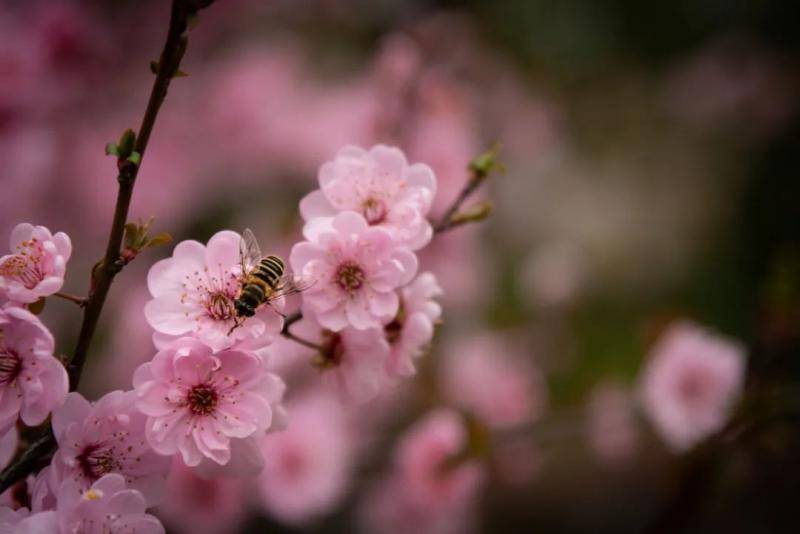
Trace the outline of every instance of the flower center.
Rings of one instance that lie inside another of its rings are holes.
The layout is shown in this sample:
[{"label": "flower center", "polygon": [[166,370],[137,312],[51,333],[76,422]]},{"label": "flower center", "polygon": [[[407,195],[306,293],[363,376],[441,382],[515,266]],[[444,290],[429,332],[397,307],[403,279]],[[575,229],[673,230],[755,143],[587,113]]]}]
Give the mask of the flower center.
[{"label": "flower center", "polygon": [[350,292],[360,289],[363,284],[365,277],[364,271],[362,269],[359,265],[353,262],[342,263],[339,268],[336,274],[336,281],[343,290]]},{"label": "flower center", "polygon": [[369,197],[363,201],[362,206],[363,214],[365,218],[370,225],[374,225],[382,223],[386,219],[387,211],[386,204],[382,201],[373,197]]},{"label": "flower center", "polygon": [[43,280],[45,276],[41,269],[42,252],[40,247],[37,243],[36,238],[29,241],[24,241],[16,247],[19,252],[6,259],[0,266],[0,276],[8,277],[17,281],[28,289],[33,289],[37,284]]},{"label": "flower center", "polygon": [[195,415],[209,415],[214,412],[218,401],[218,395],[216,390],[211,386],[207,384],[201,384],[192,387],[189,391],[187,397],[188,406],[191,412]]},{"label": "flower center", "polygon": [[97,480],[107,473],[120,471],[122,466],[119,461],[115,458],[110,449],[98,444],[93,444],[86,447],[77,457],[77,461],[80,468],[85,477],[93,481]]},{"label": "flower center", "polygon": [[233,315],[233,301],[225,292],[214,292],[207,295],[205,304],[206,310],[209,316],[216,320],[229,320]]},{"label": "flower center", "polygon": [[17,352],[12,349],[6,348],[3,343],[3,333],[0,329],[0,386],[9,384],[14,382],[22,370],[22,363]]}]

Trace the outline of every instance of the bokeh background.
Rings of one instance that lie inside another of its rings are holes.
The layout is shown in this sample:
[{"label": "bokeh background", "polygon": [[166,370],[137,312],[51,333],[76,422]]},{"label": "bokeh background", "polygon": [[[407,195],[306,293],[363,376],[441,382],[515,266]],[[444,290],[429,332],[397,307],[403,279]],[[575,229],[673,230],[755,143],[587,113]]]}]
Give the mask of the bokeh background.
[{"label": "bokeh background", "polygon": [[[494,202],[495,212],[487,222],[454,230],[426,249],[422,267],[436,273],[444,289],[444,320],[419,375],[368,408],[342,408],[344,436],[307,435],[306,439],[351,450],[335,501],[293,518],[272,509],[248,483],[174,480],[177,505],[161,514],[173,532],[393,532],[370,524],[380,481],[391,471],[393,446],[423,413],[455,402],[452,390],[470,389],[485,402],[526,406],[518,420],[495,434],[485,479],[462,524],[446,532],[796,532],[800,473],[797,408],[800,401],[800,92],[800,4],[793,1],[629,1],[221,0],[200,15],[183,67],[189,77],[176,79],[158,121],[136,186],[131,214],[156,217],[155,228],[181,239],[206,240],[219,229],[253,227],[264,248],[285,255],[300,235],[299,199],[316,186],[316,169],[344,144],[393,144],[434,169],[440,182],[434,213],[440,214],[466,181],[468,161],[496,141],[507,172],[493,175],[479,196]],[[65,290],[84,295],[90,269],[104,248],[116,193],[115,162],[102,150],[126,128],[137,128],[153,80],[148,65],[160,50],[168,18],[168,1],[16,1],[2,0],[0,12],[0,237],[22,220],[69,233],[75,246]],[[748,350],[746,398],[765,399],[752,408],[753,428],[723,443],[678,455],[663,444],[635,403],[641,369],[656,338],[676,319],[688,319],[742,342]],[[82,388],[89,398],[130,385],[131,370],[154,354],[144,314],[147,268],[171,247],[144,252],[115,281]],[[276,348],[275,365],[287,378],[291,403],[315,386],[307,354]],[[49,302],[43,316],[57,334],[59,350],[69,354],[76,337],[80,314],[66,302]],[[458,376],[468,361],[477,366],[468,378]]]}]

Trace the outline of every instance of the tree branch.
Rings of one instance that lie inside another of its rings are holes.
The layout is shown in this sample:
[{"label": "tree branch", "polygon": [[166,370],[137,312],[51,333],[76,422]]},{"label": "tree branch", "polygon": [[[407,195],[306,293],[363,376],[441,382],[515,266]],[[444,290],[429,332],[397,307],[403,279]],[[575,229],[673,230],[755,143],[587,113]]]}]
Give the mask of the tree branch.
[{"label": "tree branch", "polygon": [[[120,257],[123,236],[135,181],[159,111],[166,97],[170,82],[177,71],[186,49],[187,39],[186,33],[189,16],[202,7],[206,7],[214,0],[173,0],[167,37],[158,64],[157,72],[148,103],[132,150],[139,157],[118,160],[118,177],[119,189],[114,214],[104,257],[93,270],[91,275],[92,289],[84,304],[84,315],[76,347],[67,367],[71,392],[77,389],[90,345],[98,323],[103,306],[114,278],[125,264]],[[36,470],[38,463],[55,449],[56,442],[49,424],[39,438],[35,441],[10,465],[0,473],[0,494]]]},{"label": "tree branch", "polygon": [[[137,163],[127,159],[120,162],[118,180],[119,188],[113,220],[104,257],[92,276],[93,288],[85,308],[84,316],[77,344],[68,366],[71,391],[77,389],[88,352],[105,301],[114,278],[124,265],[120,259],[121,245],[135,181],[141,164],[141,160]],[[190,8],[184,0],[173,0],[167,39],[160,57],[158,70],[143,119],[136,138],[133,150],[143,158],[153,128],[160,108],[166,97],[170,81],[177,70],[186,49],[187,39],[185,35]]]}]

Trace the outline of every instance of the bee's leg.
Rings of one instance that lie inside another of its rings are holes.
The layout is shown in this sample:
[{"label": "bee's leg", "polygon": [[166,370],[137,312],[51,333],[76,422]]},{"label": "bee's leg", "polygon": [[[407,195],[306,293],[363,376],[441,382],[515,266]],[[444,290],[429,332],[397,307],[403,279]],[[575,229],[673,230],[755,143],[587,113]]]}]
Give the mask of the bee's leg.
[{"label": "bee's leg", "polygon": [[227,335],[230,336],[233,332],[236,329],[241,326],[241,323],[239,317],[237,316],[238,317],[234,317],[234,324],[229,330]]}]

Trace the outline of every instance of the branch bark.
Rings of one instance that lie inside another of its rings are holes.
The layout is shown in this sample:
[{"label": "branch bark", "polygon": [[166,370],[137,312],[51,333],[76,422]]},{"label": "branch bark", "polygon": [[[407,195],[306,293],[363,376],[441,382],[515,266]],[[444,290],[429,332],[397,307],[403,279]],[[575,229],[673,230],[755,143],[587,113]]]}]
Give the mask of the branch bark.
[{"label": "branch bark", "polygon": [[[104,257],[92,273],[92,291],[85,301],[83,320],[75,349],[67,367],[71,392],[76,390],[103,307],[113,280],[122,268],[121,246],[134,186],[143,157],[159,111],[166,97],[171,80],[178,69],[187,45],[186,33],[189,16],[201,7],[206,7],[211,1],[205,1],[198,4],[197,0],[173,0],[167,37],[160,57],[158,70],[133,149],[140,156],[136,162],[129,159],[118,161],[118,180],[119,188],[114,214]],[[52,430],[49,424],[39,437],[10,465],[0,473],[0,493],[34,472],[41,461],[55,450],[56,444]]]}]

